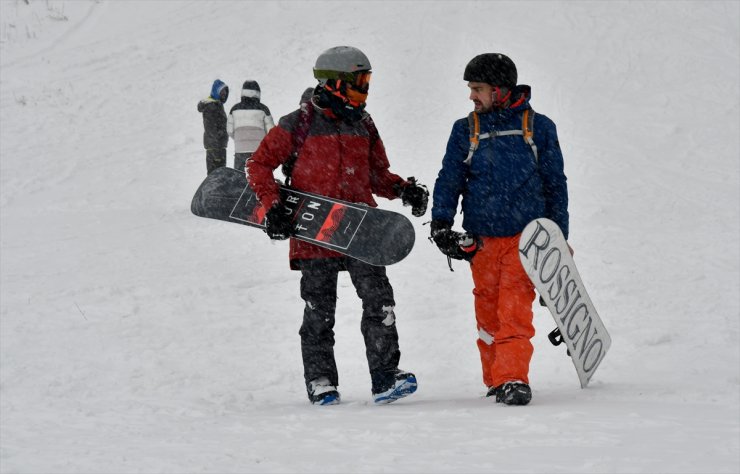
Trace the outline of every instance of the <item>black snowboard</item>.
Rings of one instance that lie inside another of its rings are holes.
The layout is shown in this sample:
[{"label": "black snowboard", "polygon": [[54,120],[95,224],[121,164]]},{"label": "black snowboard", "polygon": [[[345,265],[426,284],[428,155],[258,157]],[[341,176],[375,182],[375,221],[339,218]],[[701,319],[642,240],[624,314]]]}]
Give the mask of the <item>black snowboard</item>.
[{"label": "black snowboard", "polygon": [[[281,187],[281,200],[291,209],[294,229],[293,237],[344,254],[372,265],[383,266],[394,264],[407,256],[413,247],[415,239],[414,227],[408,218],[398,213]],[[209,174],[196,191],[191,204],[191,211],[197,216],[232,222],[264,229],[264,219],[266,211],[258,201],[254,192],[249,186],[243,172],[222,166]]]}]

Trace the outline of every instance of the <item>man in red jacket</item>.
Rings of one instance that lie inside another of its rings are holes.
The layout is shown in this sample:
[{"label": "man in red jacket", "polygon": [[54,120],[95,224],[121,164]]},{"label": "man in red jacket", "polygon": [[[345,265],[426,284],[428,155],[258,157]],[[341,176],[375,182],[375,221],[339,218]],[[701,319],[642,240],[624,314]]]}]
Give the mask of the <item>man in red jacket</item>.
[{"label": "man in red jacket", "polygon": [[[291,155],[296,155],[290,175],[292,188],[356,203],[377,206],[372,194],[390,199],[401,198],[405,205],[410,205],[415,216],[424,215],[427,205],[429,192],[411,178],[407,181],[390,171],[384,146],[369,115],[364,111],[371,71],[370,62],[361,50],[341,45],[323,52],[317,59],[313,75],[320,81],[307,105],[312,113],[299,109],[281,118],[278,125],[271,130],[247,163],[248,180],[263,205],[268,209],[266,225],[269,238],[280,240],[288,238],[292,229],[279,196],[278,186],[273,177],[273,170],[286,163]],[[338,271],[347,270],[363,304],[362,329],[371,378],[373,399],[377,403],[389,403],[413,393],[417,386],[415,375],[398,369],[400,355],[394,310],[394,296],[384,268],[370,265],[309,243],[290,239],[290,267],[302,272],[300,291],[305,304],[303,322],[300,331],[305,381],[309,399],[315,405],[339,404],[338,377],[333,348]],[[297,151],[297,142],[302,142]]]}]

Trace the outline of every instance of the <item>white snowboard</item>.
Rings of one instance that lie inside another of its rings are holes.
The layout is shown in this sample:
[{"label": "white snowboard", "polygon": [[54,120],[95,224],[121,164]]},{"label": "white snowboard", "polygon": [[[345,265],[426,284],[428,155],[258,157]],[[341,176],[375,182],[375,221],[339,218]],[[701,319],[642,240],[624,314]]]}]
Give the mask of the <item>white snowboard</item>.
[{"label": "white snowboard", "polygon": [[540,218],[532,221],[525,228],[520,238],[519,255],[523,266],[553,316],[572,359],[580,380],[581,387],[585,388],[611,346],[611,339],[586,291],[560,228],[551,220]]}]

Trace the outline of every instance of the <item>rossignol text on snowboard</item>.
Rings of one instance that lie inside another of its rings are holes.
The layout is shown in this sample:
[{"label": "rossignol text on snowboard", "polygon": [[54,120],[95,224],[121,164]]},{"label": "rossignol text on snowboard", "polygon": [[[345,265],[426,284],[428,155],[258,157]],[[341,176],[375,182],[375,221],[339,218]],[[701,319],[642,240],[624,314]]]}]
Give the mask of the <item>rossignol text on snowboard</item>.
[{"label": "rossignol text on snowboard", "polygon": [[[383,266],[395,263],[406,257],[413,247],[415,239],[414,227],[408,218],[399,213],[348,202],[295,190],[282,186],[280,192],[282,201],[291,211],[294,238],[327,248],[376,266]],[[248,185],[243,172],[222,166],[210,173],[196,191],[191,204],[191,211],[198,216],[226,221],[264,229],[265,208],[260,204],[254,192]]]},{"label": "rossignol text on snowboard", "polygon": [[525,228],[520,238],[519,249],[520,259],[524,268],[555,320],[562,340],[566,345],[577,371],[581,386],[585,388],[611,346],[611,339],[592,302],[583,284],[565,239],[558,225],[549,219],[540,218],[532,221]]}]

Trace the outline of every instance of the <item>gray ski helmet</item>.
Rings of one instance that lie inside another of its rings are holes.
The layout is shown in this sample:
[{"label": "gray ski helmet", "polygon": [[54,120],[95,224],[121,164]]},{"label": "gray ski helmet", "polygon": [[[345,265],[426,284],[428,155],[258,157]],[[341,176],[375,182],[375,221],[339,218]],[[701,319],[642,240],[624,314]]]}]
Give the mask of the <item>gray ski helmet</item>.
[{"label": "gray ski helmet", "polygon": [[464,80],[470,82],[481,82],[496,86],[505,86],[511,89],[515,87],[517,83],[517,70],[513,61],[505,55],[500,53],[484,53],[473,58],[467,65],[464,72]]},{"label": "gray ski helmet", "polygon": [[356,48],[348,46],[338,46],[329,49],[320,54],[317,59],[313,70],[315,78],[323,84],[329,79],[339,79],[353,81],[355,72],[367,72],[371,70],[371,65],[369,60],[363,52]]}]

